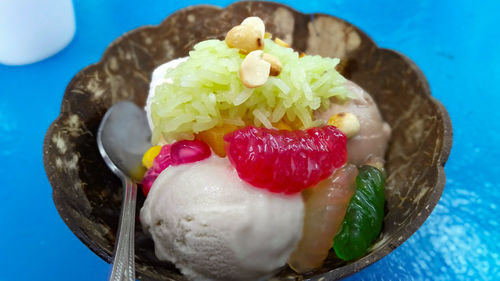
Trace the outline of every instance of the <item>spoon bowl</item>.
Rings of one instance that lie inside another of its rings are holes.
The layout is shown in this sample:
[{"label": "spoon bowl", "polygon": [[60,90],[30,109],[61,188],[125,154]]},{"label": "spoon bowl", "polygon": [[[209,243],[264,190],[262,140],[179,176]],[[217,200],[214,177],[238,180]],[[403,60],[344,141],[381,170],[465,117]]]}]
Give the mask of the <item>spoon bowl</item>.
[{"label": "spoon bowl", "polygon": [[151,135],[145,111],[129,101],[121,101],[112,106],[106,113],[101,122],[98,132],[97,142],[99,150],[108,167],[119,177],[129,177],[138,183],[142,179],[145,169],[141,164],[142,157],[145,151],[151,147]]},{"label": "spoon bowl", "polygon": [[100,152],[108,167],[121,179],[124,189],[124,193],[120,218],[118,241],[115,245],[113,268],[111,273],[110,280],[114,281],[127,280],[131,281],[135,280],[135,251],[134,247],[135,211],[137,188],[136,182],[140,181],[145,171],[141,164],[142,155],[150,147],[151,131],[150,131],[145,111],[128,101],[123,101],[115,104],[107,111],[100,124],[97,136],[97,144]]}]

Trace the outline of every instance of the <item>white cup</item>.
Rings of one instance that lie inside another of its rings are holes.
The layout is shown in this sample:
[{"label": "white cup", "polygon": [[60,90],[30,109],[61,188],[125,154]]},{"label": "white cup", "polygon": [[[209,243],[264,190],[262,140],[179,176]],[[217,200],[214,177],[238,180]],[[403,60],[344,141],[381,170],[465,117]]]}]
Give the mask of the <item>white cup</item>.
[{"label": "white cup", "polygon": [[33,63],[47,58],[63,49],[73,38],[75,31],[75,20],[72,0],[0,0],[0,63],[11,65],[19,65]]}]

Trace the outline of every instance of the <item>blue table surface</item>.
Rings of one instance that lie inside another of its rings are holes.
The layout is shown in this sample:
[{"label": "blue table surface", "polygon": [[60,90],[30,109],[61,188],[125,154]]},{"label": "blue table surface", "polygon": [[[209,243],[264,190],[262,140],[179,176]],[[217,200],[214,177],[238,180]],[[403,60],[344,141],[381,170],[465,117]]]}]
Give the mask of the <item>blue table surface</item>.
[{"label": "blue table surface", "polygon": [[[500,239],[499,214],[500,197],[499,178],[500,110],[500,88],[498,84],[500,76],[500,1],[469,1],[447,0],[399,1],[395,0],[373,1],[368,0],[352,1],[342,0],[301,2],[288,0],[283,2],[302,12],[322,12],[343,18],[358,26],[373,38],[379,46],[397,50],[409,56],[422,69],[429,81],[434,96],[447,107],[453,123],[454,143],[446,168],[447,181],[441,200],[423,226],[401,246],[383,259],[347,280],[500,280]],[[51,58],[31,65],[15,67],[0,65],[0,177],[3,181],[0,226],[0,281],[29,280],[106,280],[110,267],[81,243],[66,226],[56,211],[51,197],[52,193],[42,162],[42,143],[47,128],[59,113],[62,96],[67,83],[80,69],[99,60],[107,45],[123,33],[142,25],[157,24],[174,11],[192,4],[209,3],[226,7],[231,1],[128,1],[121,0],[85,1],[74,1],[77,26],[76,35],[68,47]]]}]

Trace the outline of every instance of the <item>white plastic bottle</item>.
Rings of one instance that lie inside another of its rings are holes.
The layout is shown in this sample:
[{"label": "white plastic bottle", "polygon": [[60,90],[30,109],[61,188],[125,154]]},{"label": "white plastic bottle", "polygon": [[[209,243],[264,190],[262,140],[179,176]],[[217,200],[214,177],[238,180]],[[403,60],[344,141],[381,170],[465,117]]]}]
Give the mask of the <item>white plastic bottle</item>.
[{"label": "white plastic bottle", "polygon": [[72,0],[0,0],[0,63],[10,65],[18,65],[27,64],[39,61],[51,56],[64,48],[73,38],[75,31],[75,20]]}]

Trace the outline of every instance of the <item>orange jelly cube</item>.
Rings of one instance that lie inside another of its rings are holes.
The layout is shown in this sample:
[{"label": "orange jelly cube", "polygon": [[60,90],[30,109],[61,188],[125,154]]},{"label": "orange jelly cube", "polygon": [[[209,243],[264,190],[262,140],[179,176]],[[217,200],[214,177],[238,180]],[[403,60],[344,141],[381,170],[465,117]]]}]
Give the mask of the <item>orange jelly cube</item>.
[{"label": "orange jelly cube", "polygon": [[280,130],[284,130],[291,131],[293,130],[291,126],[287,123],[284,121],[282,120],[278,122],[273,124],[274,127]]},{"label": "orange jelly cube", "polygon": [[224,124],[224,125],[212,128],[208,130],[199,133],[195,135],[196,139],[204,142],[210,146],[214,153],[221,157],[226,157],[225,144],[223,137],[227,134],[232,132],[238,129],[238,126],[228,124]]}]

